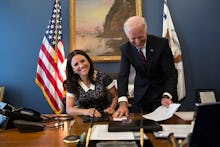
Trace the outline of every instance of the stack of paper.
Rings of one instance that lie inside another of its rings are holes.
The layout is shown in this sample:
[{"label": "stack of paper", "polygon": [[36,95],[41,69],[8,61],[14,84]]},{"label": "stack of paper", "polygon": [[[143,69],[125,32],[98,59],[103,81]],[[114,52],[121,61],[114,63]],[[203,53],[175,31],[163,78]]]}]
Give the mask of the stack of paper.
[{"label": "stack of paper", "polygon": [[168,137],[170,133],[174,133],[174,137],[179,138],[184,138],[188,137],[188,135],[192,132],[193,126],[194,125],[188,124],[163,124],[161,125],[163,129],[162,131],[154,132],[155,137],[160,138],[164,138]]},{"label": "stack of paper", "polygon": [[186,112],[175,112],[175,116],[176,115],[182,119],[186,121],[189,121],[193,120],[194,115],[194,111],[190,111]]}]

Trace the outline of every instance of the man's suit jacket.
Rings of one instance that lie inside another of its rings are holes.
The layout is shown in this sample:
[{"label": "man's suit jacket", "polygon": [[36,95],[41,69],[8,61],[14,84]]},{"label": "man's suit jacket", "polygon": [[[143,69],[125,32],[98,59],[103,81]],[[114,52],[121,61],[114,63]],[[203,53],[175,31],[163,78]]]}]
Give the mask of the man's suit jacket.
[{"label": "man's suit jacket", "polygon": [[137,48],[129,42],[126,43],[121,46],[121,54],[120,71],[118,79],[118,89],[119,97],[123,96],[127,96],[128,87],[127,88],[130,69],[130,65],[134,65],[133,66],[136,71],[136,74],[134,82],[134,103],[138,104],[142,98],[147,99],[146,101],[153,103],[161,103],[162,94],[165,92],[169,92],[173,96],[172,100],[177,103],[177,88],[176,90],[177,82],[177,72],[174,65],[174,61],[172,53],[167,39],[150,35],[147,36],[146,51],[146,57],[147,63],[143,64],[139,56]]}]

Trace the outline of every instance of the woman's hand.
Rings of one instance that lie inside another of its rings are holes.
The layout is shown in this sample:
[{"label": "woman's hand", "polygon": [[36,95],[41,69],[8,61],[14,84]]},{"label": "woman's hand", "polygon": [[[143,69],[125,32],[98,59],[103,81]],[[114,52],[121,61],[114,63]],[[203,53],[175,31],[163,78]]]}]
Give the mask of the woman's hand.
[{"label": "woman's hand", "polygon": [[109,114],[113,114],[115,111],[116,110],[112,107],[109,107],[105,109],[104,112]]}]

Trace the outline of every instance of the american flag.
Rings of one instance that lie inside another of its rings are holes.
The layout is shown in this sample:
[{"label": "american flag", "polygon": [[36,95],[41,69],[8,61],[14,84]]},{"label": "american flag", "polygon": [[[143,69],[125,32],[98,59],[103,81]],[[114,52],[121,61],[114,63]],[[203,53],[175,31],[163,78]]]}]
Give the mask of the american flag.
[{"label": "american flag", "polygon": [[42,45],[40,49],[38,61],[36,77],[35,81],[38,86],[40,87],[50,106],[55,113],[61,113],[63,110],[63,105],[62,101],[64,89],[63,88],[63,82],[65,78],[65,71],[63,67],[64,62],[65,58],[64,51],[64,45],[62,33],[62,26],[61,7],[60,2],[56,0],[54,4],[54,5],[52,13],[51,18],[49,21],[46,32],[43,38]]},{"label": "american flag", "polygon": [[182,54],[180,44],[174,27],[173,23],[168,6],[167,5],[167,0],[164,0],[164,4],[163,21],[163,31],[162,36],[169,39],[169,44],[171,48],[174,58],[175,66],[177,70],[178,74],[177,91],[179,101],[180,100],[185,97],[186,94],[185,85],[184,71],[182,58]]}]

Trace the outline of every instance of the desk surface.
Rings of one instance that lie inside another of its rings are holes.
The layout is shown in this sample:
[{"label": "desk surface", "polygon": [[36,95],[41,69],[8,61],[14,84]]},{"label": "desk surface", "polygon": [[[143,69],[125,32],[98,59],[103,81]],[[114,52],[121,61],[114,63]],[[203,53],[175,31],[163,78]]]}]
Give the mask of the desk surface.
[{"label": "desk surface", "polygon": [[[75,116],[74,119],[75,119],[75,123],[72,128],[70,132],[68,132],[70,121],[63,121],[63,127],[57,127],[45,128],[44,131],[29,133],[21,133],[16,129],[17,128],[13,129],[4,130],[0,132],[0,146],[3,147],[15,147],[13,146],[20,147],[36,147],[34,146],[41,147],[48,146],[63,147],[67,147],[71,146],[73,147],[77,145],[75,144],[67,144],[63,142],[63,138],[67,136],[68,135],[74,134],[81,135],[84,131],[86,134],[89,127],[89,123],[83,123],[81,117],[82,116]],[[165,147],[170,145],[167,139],[156,139],[152,133],[148,133],[145,135],[147,135],[149,139],[155,147]],[[185,121],[174,115],[172,118],[165,121],[160,122],[158,123],[169,124],[186,124],[190,123],[189,121]],[[136,118],[140,117],[140,115],[138,114],[130,114],[131,117]],[[101,124],[96,122],[95,124]],[[101,122],[102,124],[105,122]]]}]

